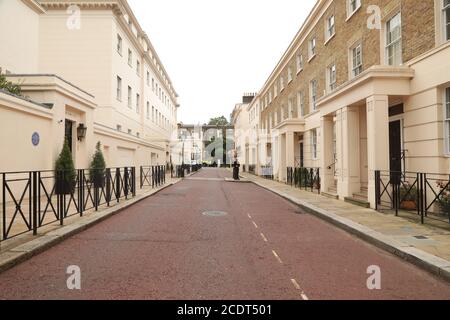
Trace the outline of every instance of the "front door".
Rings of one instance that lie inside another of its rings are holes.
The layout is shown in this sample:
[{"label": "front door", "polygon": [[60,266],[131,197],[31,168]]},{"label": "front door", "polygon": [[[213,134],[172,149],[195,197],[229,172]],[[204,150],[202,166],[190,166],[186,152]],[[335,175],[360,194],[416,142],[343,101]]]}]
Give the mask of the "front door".
[{"label": "front door", "polygon": [[400,182],[402,167],[402,157],[401,126],[401,120],[390,122],[389,129],[390,153],[390,163],[391,179],[391,183],[395,184],[399,184]]},{"label": "front door", "polygon": [[69,120],[66,119],[65,122],[65,139],[67,142],[69,146],[70,151],[73,152],[73,122]]}]

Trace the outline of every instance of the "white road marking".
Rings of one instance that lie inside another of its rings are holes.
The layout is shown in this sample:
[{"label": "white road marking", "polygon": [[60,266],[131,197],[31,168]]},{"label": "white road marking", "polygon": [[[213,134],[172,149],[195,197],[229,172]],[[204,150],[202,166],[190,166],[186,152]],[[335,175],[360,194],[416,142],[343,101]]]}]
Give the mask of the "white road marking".
[{"label": "white road marking", "polygon": [[283,262],[276,252],[277,251],[272,250],[272,252],[273,254],[280,264],[283,264]]},{"label": "white road marking", "polygon": [[252,222],[256,229],[258,229],[258,225],[253,221]]},{"label": "white road marking", "polygon": [[309,300],[309,299],[303,291],[298,283],[295,279],[291,279],[291,281],[294,286],[297,290],[301,291],[301,296],[303,300]]},{"label": "white road marking", "polygon": [[260,234],[262,238],[264,241],[265,242],[266,242],[267,244],[268,240],[262,232],[261,234]]}]

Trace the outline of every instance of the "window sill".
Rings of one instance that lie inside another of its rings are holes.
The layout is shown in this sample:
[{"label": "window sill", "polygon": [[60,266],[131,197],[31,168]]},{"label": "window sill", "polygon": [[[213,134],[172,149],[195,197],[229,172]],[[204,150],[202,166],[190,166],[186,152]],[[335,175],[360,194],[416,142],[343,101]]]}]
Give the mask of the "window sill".
[{"label": "window sill", "polygon": [[324,44],[326,46],[336,35],[336,33],[335,33],[327,39]]},{"label": "window sill", "polygon": [[309,63],[316,57],[316,54],[312,55],[308,60],[308,64]]},{"label": "window sill", "polygon": [[360,6],[351,13],[350,13],[345,21],[348,22],[361,8],[361,4]]},{"label": "window sill", "polygon": [[299,75],[303,70],[303,68],[302,68],[297,71],[297,75]]},{"label": "window sill", "polygon": [[122,57],[123,57],[122,53],[119,51],[117,51],[118,54]]}]

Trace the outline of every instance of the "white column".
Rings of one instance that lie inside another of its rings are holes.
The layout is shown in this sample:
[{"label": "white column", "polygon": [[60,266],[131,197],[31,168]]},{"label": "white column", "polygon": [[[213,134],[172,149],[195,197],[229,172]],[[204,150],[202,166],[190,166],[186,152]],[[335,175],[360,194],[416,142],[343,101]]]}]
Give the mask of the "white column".
[{"label": "white column", "polygon": [[360,192],[361,185],[360,176],[361,169],[360,168],[360,140],[359,117],[359,107],[344,107],[341,112],[342,121],[341,125],[342,133],[342,178],[338,185],[340,198],[352,197],[354,193]]},{"label": "white column", "polygon": [[321,192],[328,192],[329,188],[334,184],[334,167],[327,169],[334,162],[333,149],[333,116],[326,116],[321,118],[321,134],[320,138],[321,140],[320,144],[321,152]]},{"label": "white column", "polygon": [[285,148],[286,152],[286,167],[294,167],[295,165],[295,145],[294,132],[287,132],[286,135],[286,144]]},{"label": "white column", "polygon": [[375,208],[376,203],[375,196],[375,170],[389,170],[389,109],[388,96],[384,95],[375,95],[368,98],[366,102],[367,112],[368,164],[368,172],[369,176],[368,189],[368,198],[372,208]]}]

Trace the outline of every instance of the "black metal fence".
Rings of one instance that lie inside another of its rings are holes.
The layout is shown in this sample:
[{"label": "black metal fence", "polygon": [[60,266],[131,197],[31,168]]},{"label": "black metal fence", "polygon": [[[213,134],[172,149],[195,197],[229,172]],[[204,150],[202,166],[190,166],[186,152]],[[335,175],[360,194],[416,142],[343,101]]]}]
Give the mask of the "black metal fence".
[{"label": "black metal fence", "polygon": [[256,174],[256,165],[249,165],[248,170],[248,172],[252,174]]},{"label": "black metal fence", "polygon": [[[121,167],[102,170],[79,169],[74,171],[43,171],[9,172],[0,173],[1,185],[0,201],[1,209],[1,227],[0,242],[30,232],[36,235],[39,228],[55,223],[64,224],[64,220],[73,216],[83,216],[85,212],[93,210],[98,211],[101,206],[110,206],[136,196],[137,174],[135,167]],[[166,171],[164,166],[145,166],[140,168],[140,188],[149,187],[158,187],[166,183]]]},{"label": "black metal fence", "polygon": [[422,224],[424,224],[427,218],[442,221],[450,221],[450,175],[426,173],[410,172],[375,171],[375,188],[376,210],[381,211],[393,211],[397,217],[402,213],[409,214],[414,213],[419,217]]},{"label": "black metal fence", "polygon": [[140,186],[141,190],[145,186],[154,188],[165,184],[166,180],[166,166],[142,166],[140,169]]},{"label": "black metal fence", "polygon": [[187,175],[191,174],[191,173],[199,171],[203,166],[198,164],[196,165],[178,165],[173,168],[171,175],[176,178],[183,178]]},{"label": "black metal fence", "polygon": [[316,192],[320,194],[321,189],[320,168],[299,168],[287,167],[287,184],[294,187],[312,192]]}]

